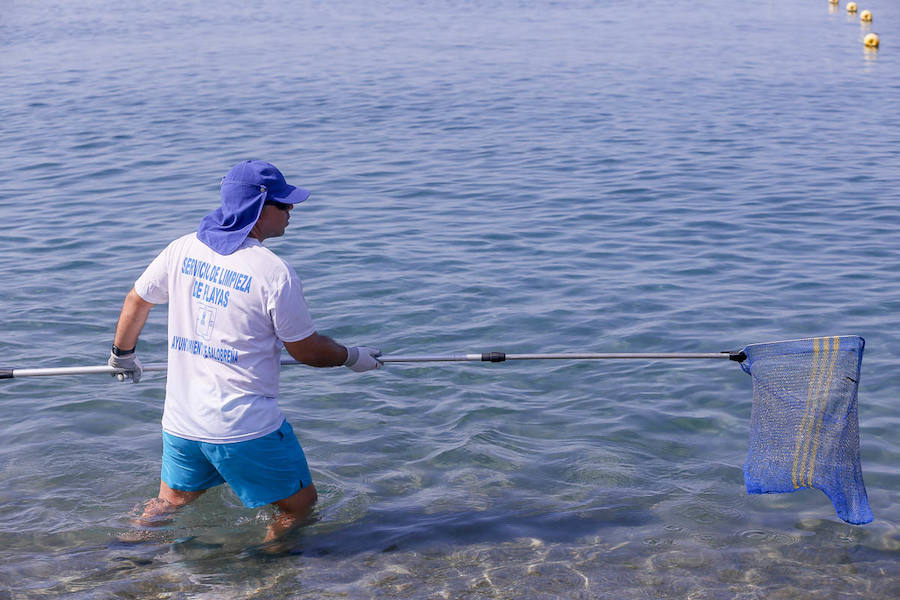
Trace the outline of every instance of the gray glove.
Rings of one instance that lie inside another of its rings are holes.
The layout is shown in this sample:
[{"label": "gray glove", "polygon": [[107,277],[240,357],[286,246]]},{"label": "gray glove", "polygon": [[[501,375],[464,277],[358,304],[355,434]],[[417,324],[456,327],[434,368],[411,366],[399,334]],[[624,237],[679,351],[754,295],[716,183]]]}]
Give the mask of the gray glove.
[{"label": "gray glove", "polygon": [[376,358],[381,355],[380,349],[362,346],[356,346],[354,347],[347,347],[348,355],[347,359],[343,365],[356,372],[362,372],[380,368],[384,363]]},{"label": "gray glove", "polygon": [[142,373],[142,366],[134,351],[128,354],[118,356],[111,351],[108,365],[115,368],[124,369],[129,373],[115,373],[111,375],[123,382],[129,375],[133,382],[137,383],[140,381]]}]

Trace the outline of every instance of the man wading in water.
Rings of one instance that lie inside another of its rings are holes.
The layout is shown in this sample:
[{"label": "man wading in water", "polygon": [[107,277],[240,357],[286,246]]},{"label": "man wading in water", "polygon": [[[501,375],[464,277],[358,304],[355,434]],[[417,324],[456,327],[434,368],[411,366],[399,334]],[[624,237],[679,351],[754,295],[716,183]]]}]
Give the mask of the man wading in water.
[{"label": "man wading in water", "polygon": [[202,220],[197,231],[173,241],[146,269],[126,296],[117,326],[108,365],[127,370],[135,384],[141,379],[141,365],[135,354],[137,339],[153,305],[168,302],[168,367],[165,403],[162,420],[163,450],[159,497],[146,502],[140,522],[148,523],[193,501],[210,488],[227,482],[246,506],[252,508],[272,504],[278,509],[265,538],[269,542],[306,520],[317,497],[302,448],[277,404],[281,346],[297,361],[315,367],[346,366],[357,372],[380,368],[379,350],[367,347],[346,347],[316,332],[303,295],[302,285],[293,268],[261,244],[265,239],[284,235],[293,205],[307,199],[310,192],[287,184],[277,167],[262,161],[243,161],[232,168],[222,181],[221,206]]}]

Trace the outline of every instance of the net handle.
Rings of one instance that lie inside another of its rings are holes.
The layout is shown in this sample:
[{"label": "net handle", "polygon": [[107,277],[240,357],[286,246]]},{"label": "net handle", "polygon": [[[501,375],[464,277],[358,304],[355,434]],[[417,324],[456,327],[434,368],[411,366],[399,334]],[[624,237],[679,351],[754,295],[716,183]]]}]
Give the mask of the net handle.
[{"label": "net handle", "polygon": [[432,355],[414,356],[392,355],[377,357],[381,362],[388,363],[421,362],[501,362],[516,360],[591,360],[624,359],[660,360],[675,359],[728,359],[740,362],[747,358],[743,353],[730,351],[715,353],[570,353],[548,354],[544,353],[530,354],[518,354],[498,352],[492,352],[452,355]]},{"label": "net handle", "polygon": [[[380,356],[379,360],[385,363],[467,362],[502,362],[516,360],[580,360],[625,359],[662,360],[673,359],[726,359],[742,362],[747,356],[742,352],[700,353],[572,353],[550,354],[508,354],[501,352],[441,355],[392,355]],[[55,368],[0,368],[0,379],[88,374],[125,374],[125,370],[104,365],[98,366],[79,366]],[[167,371],[167,365],[163,363],[143,365],[142,372]],[[280,360],[280,365],[293,365],[302,363],[290,358]]]}]

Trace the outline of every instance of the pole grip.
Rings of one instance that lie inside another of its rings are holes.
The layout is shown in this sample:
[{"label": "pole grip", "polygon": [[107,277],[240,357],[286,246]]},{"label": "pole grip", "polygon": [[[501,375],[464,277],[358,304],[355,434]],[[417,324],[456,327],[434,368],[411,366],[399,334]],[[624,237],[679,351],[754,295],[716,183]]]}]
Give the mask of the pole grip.
[{"label": "pole grip", "polygon": [[486,362],[504,362],[506,359],[506,354],[502,352],[488,352],[486,353],[482,353],[481,357],[481,361]]},{"label": "pole grip", "polygon": [[0,368],[0,379],[3,379],[14,378],[13,369],[9,368]]}]

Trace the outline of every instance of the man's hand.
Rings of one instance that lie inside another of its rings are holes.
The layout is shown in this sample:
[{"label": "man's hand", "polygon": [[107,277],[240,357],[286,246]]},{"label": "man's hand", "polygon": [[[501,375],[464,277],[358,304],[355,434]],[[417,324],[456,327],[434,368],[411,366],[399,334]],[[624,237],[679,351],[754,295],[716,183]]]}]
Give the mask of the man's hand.
[{"label": "man's hand", "polygon": [[112,376],[117,378],[122,382],[129,376],[135,384],[140,381],[142,373],[142,366],[134,351],[124,355],[117,355],[111,351],[108,365],[115,368],[124,369],[129,372],[122,374],[112,374]]},{"label": "man's hand", "polygon": [[381,355],[380,349],[362,346],[356,346],[354,347],[347,347],[347,359],[344,363],[345,366],[356,372],[362,372],[380,368],[384,363],[376,358]]}]

